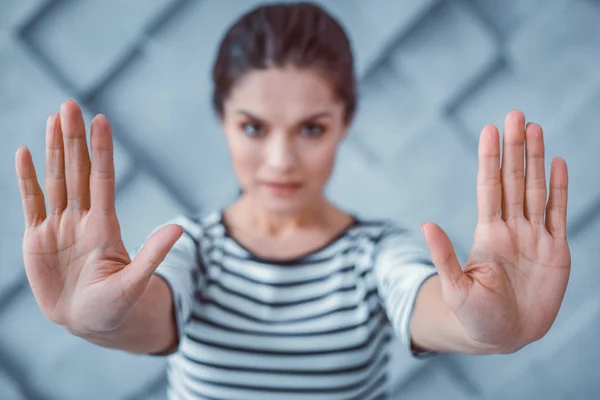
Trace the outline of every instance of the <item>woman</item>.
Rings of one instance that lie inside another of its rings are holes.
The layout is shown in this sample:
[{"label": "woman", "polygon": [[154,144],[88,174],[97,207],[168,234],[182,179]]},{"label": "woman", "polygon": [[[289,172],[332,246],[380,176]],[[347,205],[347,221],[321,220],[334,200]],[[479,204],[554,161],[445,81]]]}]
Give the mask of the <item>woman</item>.
[{"label": "woman", "polygon": [[[228,142],[242,194],[232,205],[197,218],[179,217],[154,232],[134,258],[126,252],[115,211],[113,151],[110,127],[105,117],[98,115],[91,125],[92,162],[88,156],[84,124],[79,107],[70,99],[47,122],[47,181],[48,213],[28,149],[17,150],[16,164],[26,220],[23,250],[27,276],[40,307],[48,318],[74,334],[99,345],[139,353],[169,355],[169,398],[260,399],[379,399],[388,396],[389,355],[395,334],[414,357],[443,351],[477,354],[514,352],[545,335],[555,319],[565,291],[571,265],[566,236],[567,172],[563,159],[553,160],[547,205],[542,129],[514,110],[506,118],[501,169],[498,129],[487,125],[481,132],[479,149],[478,220],[472,253],[462,269],[448,237],[435,223],[421,226],[431,253],[421,250],[404,230],[390,221],[367,221],[338,209],[322,195],[338,150],[354,114],[357,93],[349,43],[340,25],[314,4],[265,5],[248,13],[232,26],[222,42],[214,68],[214,105]],[[528,171],[524,175],[524,153]]]}]

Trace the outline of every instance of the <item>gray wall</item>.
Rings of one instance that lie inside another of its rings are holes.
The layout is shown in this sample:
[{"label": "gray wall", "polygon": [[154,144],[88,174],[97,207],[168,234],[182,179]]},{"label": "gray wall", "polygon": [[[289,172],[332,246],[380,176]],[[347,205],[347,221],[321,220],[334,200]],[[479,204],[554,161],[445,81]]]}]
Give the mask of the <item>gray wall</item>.
[{"label": "gray wall", "polygon": [[[445,0],[329,0],[320,2],[343,21],[353,42],[361,81],[361,107],[349,139],[344,143],[329,192],[338,203],[363,215],[389,217],[414,228],[427,219],[436,221],[450,233],[463,261],[469,249],[476,220],[475,190],[477,134],[488,121],[499,125],[510,108],[519,108],[545,128],[548,159],[558,154],[568,160],[570,175],[569,233],[573,256],[573,269],[564,305],[548,336],[515,354],[502,356],[441,355],[426,361],[403,361],[397,367],[399,399],[495,399],[600,399],[600,305],[596,288],[600,274],[600,184],[597,177],[600,170],[600,2],[591,0]],[[27,143],[43,178],[45,118],[70,96],[84,105],[88,125],[95,113],[105,113],[113,124],[116,146],[118,212],[127,246],[137,247],[153,227],[182,212],[208,211],[232,198],[236,187],[224,141],[210,109],[210,69],[218,41],[228,23],[259,0],[88,0],[82,1],[0,0],[0,181],[2,220],[0,227],[0,399],[164,399],[164,359],[130,355],[97,347],[71,336],[43,318],[25,280],[20,251],[23,221],[14,167],[14,153],[18,146]]]}]

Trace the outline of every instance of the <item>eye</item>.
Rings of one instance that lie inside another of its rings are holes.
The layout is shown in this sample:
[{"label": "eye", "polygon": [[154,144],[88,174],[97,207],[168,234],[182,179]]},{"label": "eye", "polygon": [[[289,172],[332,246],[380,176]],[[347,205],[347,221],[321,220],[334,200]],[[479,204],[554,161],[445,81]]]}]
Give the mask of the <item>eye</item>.
[{"label": "eye", "polygon": [[323,125],[311,123],[307,123],[309,124],[304,124],[301,128],[301,134],[305,136],[312,137],[318,137],[322,135],[325,131],[325,127]]},{"label": "eye", "polygon": [[264,128],[258,123],[247,122],[242,125],[242,129],[247,136],[254,137],[259,136],[264,134]]}]

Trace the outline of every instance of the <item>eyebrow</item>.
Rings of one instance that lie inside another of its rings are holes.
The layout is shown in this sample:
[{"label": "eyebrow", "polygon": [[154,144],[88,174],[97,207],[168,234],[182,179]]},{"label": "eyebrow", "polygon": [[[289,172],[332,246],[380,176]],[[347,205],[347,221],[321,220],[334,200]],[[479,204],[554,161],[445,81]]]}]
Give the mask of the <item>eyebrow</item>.
[{"label": "eyebrow", "polygon": [[[327,111],[322,111],[324,112],[319,112],[317,113],[304,118],[299,121],[299,124],[311,121],[318,118],[325,117],[333,117],[332,113]],[[247,111],[243,110],[238,110],[238,114],[241,114],[246,116],[249,118],[257,121],[264,124],[265,122],[263,119],[258,117]]]}]

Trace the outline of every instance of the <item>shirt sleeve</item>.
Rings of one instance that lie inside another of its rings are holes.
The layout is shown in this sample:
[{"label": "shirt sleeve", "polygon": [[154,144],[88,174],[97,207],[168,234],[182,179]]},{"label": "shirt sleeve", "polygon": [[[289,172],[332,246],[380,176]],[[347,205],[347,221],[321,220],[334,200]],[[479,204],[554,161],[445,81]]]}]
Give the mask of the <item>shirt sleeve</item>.
[{"label": "shirt sleeve", "polygon": [[410,323],[418,291],[426,280],[437,273],[424,240],[419,241],[415,235],[395,225],[389,225],[384,231],[377,244],[374,263],[374,270],[377,283],[379,296],[394,330],[400,341],[409,354],[415,358],[421,358],[437,354],[432,351],[415,353],[411,346]]},{"label": "shirt sleeve", "polygon": [[[185,216],[179,216],[153,230],[152,234],[162,227],[171,224],[177,224],[183,227],[184,232],[155,271],[154,274],[160,277],[168,284],[172,297],[176,322],[177,336],[180,342],[186,324],[190,319],[196,291],[204,277],[201,258],[200,239],[200,225]],[[164,353],[154,355],[168,355],[173,353],[178,349],[176,347]],[[138,251],[143,248],[143,244]]]}]

